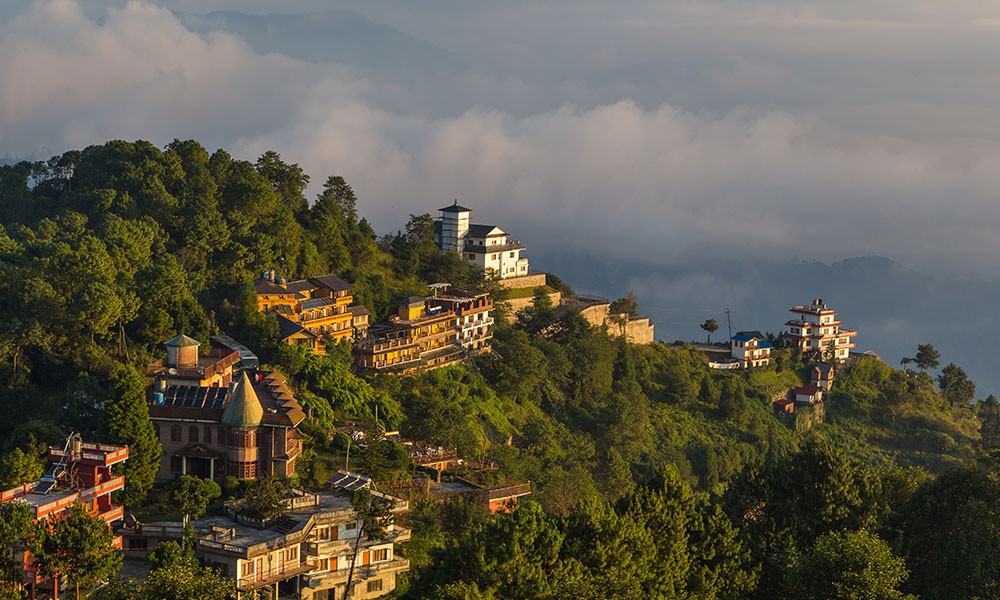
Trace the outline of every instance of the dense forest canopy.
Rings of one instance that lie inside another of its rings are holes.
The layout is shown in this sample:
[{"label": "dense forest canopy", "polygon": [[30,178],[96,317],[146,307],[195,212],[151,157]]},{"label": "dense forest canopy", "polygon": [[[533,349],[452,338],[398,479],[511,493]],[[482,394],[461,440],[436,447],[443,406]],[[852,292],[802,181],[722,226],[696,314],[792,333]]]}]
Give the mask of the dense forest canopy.
[{"label": "dense forest canopy", "polygon": [[[488,516],[472,507],[424,500],[413,505],[410,582],[397,592],[408,597],[471,598],[905,598],[995,597],[1000,559],[983,549],[1000,547],[1000,487],[992,451],[1000,439],[1000,410],[995,399],[972,405],[976,389],[956,364],[942,368],[922,344],[913,370],[897,370],[873,357],[839,370],[822,422],[806,409],[792,418],[776,416],[770,401],[808,380],[807,367],[792,349],[778,349],[772,366],[743,373],[712,371],[701,353],[689,347],[629,345],[613,330],[594,328],[575,311],[558,316],[542,301],[513,321],[499,310],[492,355],[413,377],[364,379],[352,374],[350,348],[334,344],[326,357],[275,343],[277,323],[258,311],[250,282],[267,268],[289,279],[333,272],[356,285],[356,300],[384,318],[396,297],[424,293],[432,281],[497,288],[455,255],[438,252],[430,215],[410,215],[397,232],[378,235],[363,217],[364,205],[341,176],[330,175],[316,198],[306,198],[310,176],[272,151],[249,163],[191,141],[175,141],[162,149],[145,142],[114,141],[38,162],[0,166],[0,409],[19,418],[0,420],[0,478],[9,486],[38,476],[42,448],[72,429],[132,446],[124,501],[135,507],[147,501],[159,450],[145,411],[143,368],[162,354],[162,342],[180,332],[202,340],[225,330],[292,378],[298,398],[312,415],[301,429],[311,440],[298,485],[322,482],[340,438],[329,435],[338,419],[370,420],[377,407],[381,424],[429,444],[449,447],[499,465],[497,477],[532,482],[535,493],[513,513]],[[362,458],[362,468],[377,477],[406,472],[395,445],[379,442]]]}]

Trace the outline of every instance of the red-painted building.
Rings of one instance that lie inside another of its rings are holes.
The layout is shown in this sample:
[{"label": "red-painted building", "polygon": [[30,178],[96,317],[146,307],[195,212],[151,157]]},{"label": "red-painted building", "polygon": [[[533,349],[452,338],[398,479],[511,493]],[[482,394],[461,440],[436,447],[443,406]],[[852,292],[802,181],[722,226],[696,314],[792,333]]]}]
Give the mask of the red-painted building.
[{"label": "red-painted building", "polygon": [[[129,450],[127,446],[83,442],[78,434],[72,434],[62,447],[50,447],[48,457],[51,463],[47,471],[40,480],[0,492],[0,503],[19,502],[29,506],[36,520],[60,518],[65,511],[75,504],[82,504],[91,515],[99,516],[109,525],[123,517],[123,507],[112,504],[111,493],[124,487],[124,476],[112,473],[112,467],[128,459]],[[30,554],[24,553],[23,560],[25,571],[25,583],[32,592],[31,597],[35,596],[36,591],[46,590],[57,599],[59,590],[53,590],[53,580],[41,577],[32,567]],[[116,548],[121,548],[121,537],[115,536],[113,542]]]}]

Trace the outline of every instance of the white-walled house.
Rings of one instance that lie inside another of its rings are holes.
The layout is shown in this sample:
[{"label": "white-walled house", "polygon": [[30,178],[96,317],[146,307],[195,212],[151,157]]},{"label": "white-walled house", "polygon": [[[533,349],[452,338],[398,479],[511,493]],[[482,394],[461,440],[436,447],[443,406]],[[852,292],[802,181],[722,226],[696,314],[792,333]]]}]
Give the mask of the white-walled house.
[{"label": "white-walled house", "polygon": [[816,386],[811,385],[809,386],[802,386],[794,389],[795,398],[795,402],[802,404],[809,404],[811,405],[819,403],[823,401],[823,390]]},{"label": "white-walled house", "polygon": [[856,347],[852,339],[858,334],[855,330],[843,327],[837,316],[837,312],[824,304],[822,299],[817,298],[809,305],[794,306],[790,310],[796,318],[785,323],[789,330],[783,335],[789,342],[799,347],[804,354],[817,354],[821,356],[829,353],[833,355],[826,358],[841,361],[848,359],[851,349]]},{"label": "white-walled house", "polygon": [[770,365],[771,353],[773,347],[759,331],[740,331],[731,337],[731,353],[734,359],[738,360],[741,368],[760,367]]},{"label": "white-walled house", "polygon": [[454,204],[439,209],[441,216],[436,222],[436,241],[442,252],[457,252],[469,262],[475,264],[484,270],[491,270],[502,279],[525,276],[529,273],[528,261],[527,257],[521,257],[521,253],[525,248],[519,241],[511,239],[508,233],[496,226],[470,223],[472,210],[458,204],[456,199]]}]

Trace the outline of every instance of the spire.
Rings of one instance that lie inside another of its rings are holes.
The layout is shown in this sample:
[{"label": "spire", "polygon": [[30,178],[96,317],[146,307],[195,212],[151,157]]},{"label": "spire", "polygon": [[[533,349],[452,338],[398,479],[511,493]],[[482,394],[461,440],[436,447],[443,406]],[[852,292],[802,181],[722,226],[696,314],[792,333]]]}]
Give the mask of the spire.
[{"label": "spire", "polygon": [[233,390],[230,400],[223,413],[221,423],[228,426],[237,427],[256,427],[260,425],[263,417],[263,408],[246,371],[243,371]]}]

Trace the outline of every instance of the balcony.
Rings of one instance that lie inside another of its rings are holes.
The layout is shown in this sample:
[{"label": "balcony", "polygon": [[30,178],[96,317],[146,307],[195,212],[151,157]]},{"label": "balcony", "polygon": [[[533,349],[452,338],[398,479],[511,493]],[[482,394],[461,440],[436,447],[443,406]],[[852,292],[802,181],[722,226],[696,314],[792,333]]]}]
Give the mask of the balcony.
[{"label": "balcony", "polygon": [[241,592],[251,591],[292,577],[312,571],[316,566],[312,563],[307,561],[283,566],[278,568],[261,570],[263,571],[239,578],[237,582],[237,590]]}]

